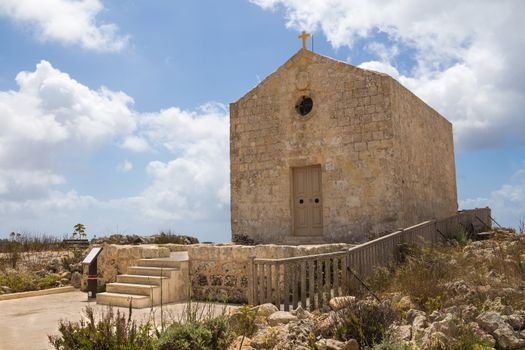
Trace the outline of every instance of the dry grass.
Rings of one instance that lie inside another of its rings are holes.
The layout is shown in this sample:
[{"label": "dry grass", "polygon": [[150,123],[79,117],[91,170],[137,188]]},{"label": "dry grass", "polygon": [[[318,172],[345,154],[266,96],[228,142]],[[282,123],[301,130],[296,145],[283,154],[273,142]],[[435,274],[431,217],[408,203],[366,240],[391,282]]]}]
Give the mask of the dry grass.
[{"label": "dry grass", "polygon": [[495,230],[493,239],[485,241],[459,243],[433,248],[415,248],[409,249],[404,262],[396,266],[376,269],[374,275],[367,281],[376,293],[401,293],[408,296],[422,309],[429,311],[456,304],[461,301],[466,301],[480,307],[488,300],[500,297],[504,303],[520,309],[525,307],[525,236],[513,233],[509,230]]}]

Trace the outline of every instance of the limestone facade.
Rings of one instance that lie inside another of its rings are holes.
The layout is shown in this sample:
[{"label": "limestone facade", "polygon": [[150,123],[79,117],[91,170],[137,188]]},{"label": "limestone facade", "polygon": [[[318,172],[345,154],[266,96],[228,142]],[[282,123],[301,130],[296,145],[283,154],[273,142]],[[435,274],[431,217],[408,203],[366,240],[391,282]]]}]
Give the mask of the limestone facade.
[{"label": "limestone facade", "polygon": [[[384,74],[362,69],[302,49],[243,98],[230,105],[231,213],[232,235],[245,235],[258,243],[293,243],[362,242],[371,233],[378,233],[412,225],[425,220],[445,217],[456,213],[457,205],[452,125],[444,118],[392,78]],[[306,237],[297,235],[294,190],[294,169],[309,166],[321,166],[321,205],[322,225],[321,234]],[[307,115],[301,116],[296,107],[305,95],[313,100],[313,108]]]}]

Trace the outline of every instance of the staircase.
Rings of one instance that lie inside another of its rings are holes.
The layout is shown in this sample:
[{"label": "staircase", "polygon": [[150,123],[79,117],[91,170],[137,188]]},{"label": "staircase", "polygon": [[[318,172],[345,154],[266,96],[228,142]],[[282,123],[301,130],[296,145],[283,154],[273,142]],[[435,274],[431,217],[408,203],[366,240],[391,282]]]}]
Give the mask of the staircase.
[{"label": "staircase", "polygon": [[290,245],[306,245],[323,244],[327,244],[326,239],[322,236],[288,236],[290,237],[285,237],[283,241],[279,244]]},{"label": "staircase", "polygon": [[129,267],[127,273],[117,276],[117,282],[106,284],[106,292],[97,294],[96,298],[97,304],[101,304],[114,306],[129,307],[130,301],[133,308],[143,308],[158,305],[161,303],[168,303],[186,301],[188,297],[190,285],[189,276],[188,256],[187,252],[172,252],[169,258],[138,259],[137,265]]}]

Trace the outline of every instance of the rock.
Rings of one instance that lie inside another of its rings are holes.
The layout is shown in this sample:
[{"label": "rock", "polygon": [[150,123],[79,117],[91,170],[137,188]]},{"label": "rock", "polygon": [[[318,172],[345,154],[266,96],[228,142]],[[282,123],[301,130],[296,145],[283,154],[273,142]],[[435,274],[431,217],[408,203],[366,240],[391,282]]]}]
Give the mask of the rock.
[{"label": "rock", "polygon": [[391,328],[391,332],[398,338],[405,341],[409,341],[411,340],[412,332],[412,326],[410,325],[400,325],[398,326],[392,326]]},{"label": "rock", "polygon": [[489,343],[486,345],[490,345],[491,348],[495,347],[496,343],[496,341],[493,336],[487,333],[483,330],[480,327],[476,322],[469,322],[468,327],[482,340]]},{"label": "rock", "polygon": [[493,333],[494,331],[500,327],[505,324],[505,322],[499,313],[491,311],[489,312],[485,312],[481,314],[476,318],[476,322],[479,324],[482,329],[489,333]]},{"label": "rock", "polygon": [[348,341],[344,345],[341,350],[359,350],[360,348],[358,343],[357,340],[353,339],[352,339]]},{"label": "rock", "polygon": [[508,316],[503,316],[503,319],[516,331],[518,331],[522,329],[524,324],[524,320],[522,316],[517,314],[513,314]]},{"label": "rock", "polygon": [[442,349],[446,349],[447,347],[448,339],[446,335],[444,333],[440,332],[433,332],[426,338],[421,347],[421,349],[426,350]]},{"label": "rock", "polygon": [[71,280],[70,281],[72,286],[76,288],[80,288],[82,276],[79,272],[73,272],[71,276]]},{"label": "rock", "polygon": [[412,337],[415,341],[416,340],[420,339],[424,334],[428,323],[427,320],[426,316],[422,315],[417,315],[414,319],[412,323]]},{"label": "rock", "polygon": [[59,259],[58,258],[54,258],[47,264],[46,269],[52,272],[57,272],[59,271],[61,267],[61,263]]},{"label": "rock", "polygon": [[69,280],[71,277],[71,272],[67,271],[65,271],[61,273],[60,276],[61,279],[65,279]]},{"label": "rock", "polygon": [[415,304],[414,304],[409,296],[403,296],[396,305],[398,309],[403,310],[401,311],[406,311],[410,309],[414,308]]},{"label": "rock", "polygon": [[70,264],[69,267],[69,271],[72,272],[78,272],[82,273],[82,263],[80,262],[76,264]]},{"label": "rock", "polygon": [[10,287],[6,286],[1,286],[0,289],[2,290],[3,294],[7,294],[12,293],[12,289]]},{"label": "rock", "polygon": [[276,312],[280,310],[274,305],[270,303],[266,303],[266,304],[259,305],[252,308],[253,311],[254,309],[257,313],[257,316],[267,317]]},{"label": "rock", "polygon": [[43,270],[39,270],[35,272],[35,275],[39,277],[45,277],[43,276],[47,275],[47,271],[42,269]]},{"label": "rock", "polygon": [[329,304],[330,308],[334,311],[337,311],[346,307],[347,307],[355,302],[356,300],[355,296],[343,296],[341,297],[335,297],[331,299],[330,298]]},{"label": "rock", "polygon": [[519,338],[517,334],[513,329],[503,318],[499,313],[492,311],[480,314],[476,319],[476,321],[482,329],[493,335],[499,348],[504,349],[519,349],[525,346],[525,340]]},{"label": "rock", "polygon": [[247,349],[251,348],[251,339],[247,337],[239,336],[230,344],[229,349],[234,350],[238,350],[240,347],[242,342],[242,346],[241,349],[244,350],[249,350]]},{"label": "rock", "polygon": [[406,315],[407,321],[410,324],[412,324],[416,316],[426,316],[426,313],[423,311],[415,309],[409,309]]},{"label": "rock", "polygon": [[346,343],[332,339],[322,339],[318,341],[317,340],[316,345],[317,349],[322,350],[342,350],[346,345]]},{"label": "rock", "polygon": [[429,319],[433,322],[441,320],[443,316],[443,314],[437,310],[435,310],[429,315]]},{"label": "rock", "polygon": [[278,311],[268,316],[267,320],[270,325],[270,326],[274,326],[282,324],[286,324],[292,321],[297,321],[298,319],[297,317],[293,315],[289,312],[283,311]]},{"label": "rock", "polygon": [[311,313],[305,310],[300,306],[295,310],[290,313],[295,316],[300,320],[310,318],[312,317]]},{"label": "rock", "polygon": [[466,322],[470,322],[475,320],[479,313],[478,309],[473,305],[462,305],[458,308],[460,309],[460,313],[462,317]]},{"label": "rock", "polygon": [[525,339],[519,339],[514,332],[511,327],[502,327],[495,330],[493,334],[496,339],[497,345],[502,349],[510,349],[510,350],[523,348],[525,345]]}]

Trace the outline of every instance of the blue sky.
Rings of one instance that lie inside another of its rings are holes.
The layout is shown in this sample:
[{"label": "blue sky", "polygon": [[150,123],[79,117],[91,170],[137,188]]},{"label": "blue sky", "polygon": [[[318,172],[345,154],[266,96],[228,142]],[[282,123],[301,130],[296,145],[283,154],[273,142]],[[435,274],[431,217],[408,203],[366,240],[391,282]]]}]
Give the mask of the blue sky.
[{"label": "blue sky", "polygon": [[63,235],[78,222],[86,224],[89,234],[132,233],[152,234],[164,229],[194,235],[205,241],[229,240],[228,104],[243,95],[300,49],[298,34],[303,28],[314,33],[314,51],[366,68],[382,71],[393,76],[454,123],[456,147],[457,178],[460,207],[491,206],[497,221],[517,228],[519,219],[525,219],[525,89],[524,76],[525,28],[519,16],[525,9],[522,1],[478,1],[463,3],[436,1],[393,1],[386,5],[379,1],[349,0],[285,0],[156,2],[80,0],[0,0],[0,237],[14,231]]}]

